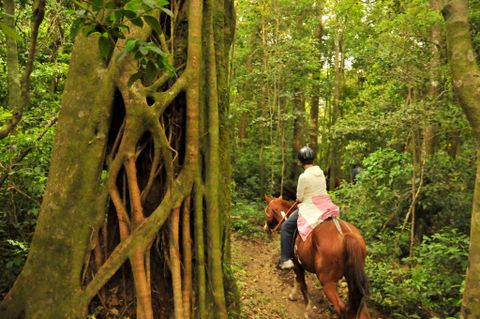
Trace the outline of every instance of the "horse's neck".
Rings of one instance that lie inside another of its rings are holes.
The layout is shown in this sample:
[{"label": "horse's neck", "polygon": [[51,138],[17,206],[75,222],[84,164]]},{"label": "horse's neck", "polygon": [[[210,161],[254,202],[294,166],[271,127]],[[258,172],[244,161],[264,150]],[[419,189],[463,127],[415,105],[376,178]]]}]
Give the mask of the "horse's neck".
[{"label": "horse's neck", "polygon": [[294,203],[284,200],[282,200],[281,203],[282,207],[286,210],[285,211],[291,208]]}]

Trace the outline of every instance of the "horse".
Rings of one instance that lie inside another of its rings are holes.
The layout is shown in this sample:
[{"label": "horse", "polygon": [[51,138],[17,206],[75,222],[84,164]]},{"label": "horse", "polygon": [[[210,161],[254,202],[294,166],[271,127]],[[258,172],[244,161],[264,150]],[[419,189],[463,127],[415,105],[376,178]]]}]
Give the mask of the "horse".
[{"label": "horse", "polygon": [[[366,301],[368,290],[367,278],[364,269],[366,250],[366,244],[358,229],[349,223],[342,220],[328,219],[317,225],[304,242],[298,234],[295,239],[294,254],[294,260],[295,284],[289,296],[289,300],[295,300],[294,296],[300,287],[306,307],[305,318],[309,318],[312,307],[312,303],[308,295],[305,279],[305,271],[316,274],[322,286],[325,295],[334,308],[337,315],[342,319],[370,319]],[[277,230],[295,208],[297,203],[292,204],[281,197],[271,198],[265,194],[264,198],[267,204],[265,209],[266,219],[265,229]],[[337,283],[344,276],[348,285],[348,307],[340,297],[337,288]]]}]

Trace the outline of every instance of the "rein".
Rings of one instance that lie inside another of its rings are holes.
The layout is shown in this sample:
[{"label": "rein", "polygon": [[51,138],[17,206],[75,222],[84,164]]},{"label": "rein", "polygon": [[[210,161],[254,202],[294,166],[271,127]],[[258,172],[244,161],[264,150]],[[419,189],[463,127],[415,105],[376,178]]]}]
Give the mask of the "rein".
[{"label": "rein", "polygon": [[[279,228],[283,223],[291,214],[292,210],[298,203],[296,200],[290,207],[287,211],[287,213],[286,213],[283,211],[281,211],[282,218],[279,220],[277,225],[272,231],[274,232],[278,230]],[[265,213],[268,217],[267,211],[270,204],[268,204],[265,208]]]}]

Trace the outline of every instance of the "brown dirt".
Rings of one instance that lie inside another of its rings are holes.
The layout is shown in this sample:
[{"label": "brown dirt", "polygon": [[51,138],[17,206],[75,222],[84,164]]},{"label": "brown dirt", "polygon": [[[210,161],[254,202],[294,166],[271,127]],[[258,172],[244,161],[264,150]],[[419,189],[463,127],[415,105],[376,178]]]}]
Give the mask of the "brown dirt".
[{"label": "brown dirt", "polygon": [[[271,236],[263,236],[259,239],[249,239],[233,236],[232,245],[232,260],[241,296],[242,318],[255,319],[291,319],[304,318],[305,307],[300,291],[296,297],[296,301],[291,301],[287,298],[294,284],[294,271],[277,270],[275,266],[279,257],[279,236],[275,234]],[[319,282],[313,274],[307,274],[307,287],[315,307],[309,318],[327,319],[336,318],[321,290]]]}]

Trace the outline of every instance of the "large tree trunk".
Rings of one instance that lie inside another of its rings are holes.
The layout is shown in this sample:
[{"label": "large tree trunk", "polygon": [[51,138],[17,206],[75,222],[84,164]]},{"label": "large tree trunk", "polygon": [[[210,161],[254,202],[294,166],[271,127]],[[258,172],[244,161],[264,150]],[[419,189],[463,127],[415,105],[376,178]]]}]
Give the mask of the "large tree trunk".
[{"label": "large tree trunk", "polygon": [[[103,191],[100,181],[108,132],[113,94],[113,82],[105,74],[97,71],[103,70],[96,43],[82,37],[76,42],[64,93],[49,177],[36,229],[27,261],[19,277],[11,290],[2,303],[0,310],[0,318],[19,318],[22,313],[25,318],[83,318],[89,304],[82,299],[81,274],[88,248],[100,221],[97,214],[97,205],[101,204],[99,196]],[[92,92],[99,92],[98,96]]]},{"label": "large tree trunk", "polygon": [[468,27],[468,4],[466,0],[453,0],[447,2],[442,12],[446,22],[448,57],[455,91],[458,95],[460,103],[473,130],[474,139],[476,143],[477,167],[472,212],[468,268],[461,311],[462,318],[471,319],[480,317],[480,202],[480,89],[480,71],[476,61]]},{"label": "large tree trunk", "polygon": [[[178,20],[171,23],[166,14],[160,21],[170,33],[160,42],[171,44],[173,50],[164,45],[161,50],[169,53],[171,61],[178,70],[185,66],[177,78],[172,79],[161,71],[152,83],[142,79],[130,84],[128,79],[139,70],[139,63],[129,54],[121,60],[115,58],[125,45],[125,40],[118,40],[111,58],[105,62],[100,56],[96,38],[79,36],[76,41],[66,84],[47,188],[27,263],[13,287],[0,306],[0,318],[83,318],[101,304],[105,310],[128,310],[128,304],[136,304],[136,318],[143,319],[174,317],[178,319],[189,318],[192,312],[203,318],[209,312],[216,318],[227,318],[224,284],[224,250],[229,249],[225,231],[230,197],[227,191],[230,177],[228,152],[220,149],[220,141],[226,141],[230,131],[220,123],[226,116],[228,99],[227,80],[228,51],[232,41],[233,7],[229,0],[191,1],[183,6],[172,3],[170,8]],[[141,27],[131,26],[126,38],[145,39],[155,36],[148,25]],[[123,315],[135,316],[131,311]]]}]

